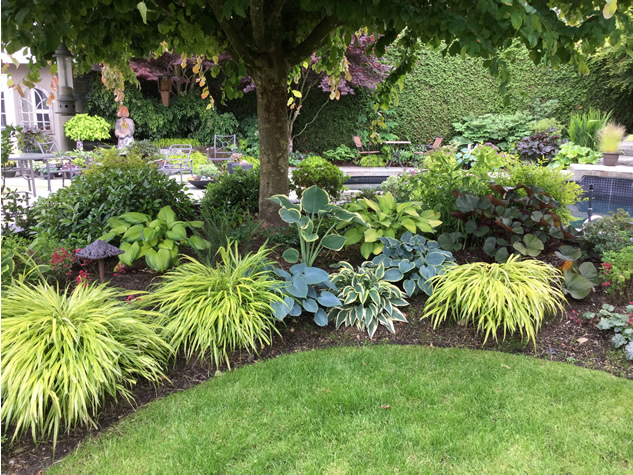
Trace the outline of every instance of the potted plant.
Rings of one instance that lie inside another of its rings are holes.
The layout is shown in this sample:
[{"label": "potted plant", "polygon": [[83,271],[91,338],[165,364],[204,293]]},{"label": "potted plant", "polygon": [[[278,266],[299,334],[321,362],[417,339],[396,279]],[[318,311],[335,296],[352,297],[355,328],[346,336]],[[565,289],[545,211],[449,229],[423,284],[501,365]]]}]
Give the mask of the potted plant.
[{"label": "potted plant", "polygon": [[33,165],[33,170],[40,175],[44,177],[48,174],[51,176],[57,176],[57,177],[61,176],[61,172],[58,168],[62,165],[57,162],[49,161],[48,164],[45,162],[35,162]]},{"label": "potted plant", "polygon": [[212,183],[221,172],[217,166],[213,164],[203,164],[195,167],[193,176],[189,178],[189,182],[194,186],[198,188],[203,189],[210,183]]},{"label": "potted plant", "polygon": [[233,153],[232,156],[233,162],[228,162],[227,166],[229,174],[232,174],[236,169],[240,168],[246,170],[253,168],[253,164],[252,164],[247,161],[242,159],[242,153]]},{"label": "potted plant", "polygon": [[38,144],[43,142],[50,141],[51,137],[43,130],[37,129],[23,129],[19,126],[14,134],[17,140],[19,150],[24,153],[40,152],[39,146]]},{"label": "potted plant", "polygon": [[613,166],[617,165],[619,154],[618,149],[625,135],[625,129],[622,125],[611,122],[602,128],[598,134],[598,150],[603,152],[603,164],[606,166]]},{"label": "potted plant", "polygon": [[111,126],[104,118],[97,116],[90,116],[87,114],[77,114],[71,119],[67,121],[64,125],[66,135],[77,142],[77,149],[82,150],[84,140],[92,141],[109,139]]}]

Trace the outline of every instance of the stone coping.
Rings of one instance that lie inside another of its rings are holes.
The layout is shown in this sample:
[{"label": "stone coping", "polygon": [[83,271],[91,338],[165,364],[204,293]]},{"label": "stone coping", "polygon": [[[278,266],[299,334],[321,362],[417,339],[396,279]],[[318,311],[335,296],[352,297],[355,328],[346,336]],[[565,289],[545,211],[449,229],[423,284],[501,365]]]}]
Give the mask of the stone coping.
[{"label": "stone coping", "polygon": [[573,164],[569,166],[569,171],[573,173],[573,181],[580,181],[583,176],[593,176],[613,178],[629,179],[633,180],[633,167],[626,165],[607,166],[603,165]]}]

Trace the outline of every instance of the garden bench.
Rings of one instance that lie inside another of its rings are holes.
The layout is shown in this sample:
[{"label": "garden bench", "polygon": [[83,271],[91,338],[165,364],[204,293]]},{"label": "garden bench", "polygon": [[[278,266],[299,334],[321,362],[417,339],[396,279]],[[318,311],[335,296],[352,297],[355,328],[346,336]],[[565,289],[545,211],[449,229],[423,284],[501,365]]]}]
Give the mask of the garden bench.
[{"label": "garden bench", "polygon": [[236,143],[236,135],[214,135],[214,144],[213,148],[207,148],[207,157],[209,163],[214,162],[231,161],[233,154],[237,148]]},{"label": "garden bench", "polygon": [[169,147],[165,154],[165,158],[158,161],[160,171],[168,175],[178,173],[180,174],[181,182],[183,181],[183,172],[186,171],[193,174],[191,154],[193,148],[191,144],[174,144]]}]

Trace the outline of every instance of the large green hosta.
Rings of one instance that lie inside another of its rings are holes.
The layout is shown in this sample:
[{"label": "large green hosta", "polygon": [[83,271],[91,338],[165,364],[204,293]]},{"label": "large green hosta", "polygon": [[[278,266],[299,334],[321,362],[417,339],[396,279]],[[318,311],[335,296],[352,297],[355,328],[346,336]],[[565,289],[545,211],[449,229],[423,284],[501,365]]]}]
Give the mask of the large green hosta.
[{"label": "large green hosta", "polygon": [[[361,248],[361,253],[366,260],[372,254],[377,255],[381,253],[384,245],[379,238],[385,237],[400,238],[407,230],[414,234],[419,232],[430,233],[442,223],[439,219],[440,213],[432,210],[423,210],[420,202],[412,202],[397,203],[391,193],[387,192],[384,196],[379,196],[376,201],[365,199],[346,205],[346,210],[359,214],[369,227],[356,225],[347,230],[344,235],[346,240],[345,245],[348,246],[363,241]],[[336,229],[347,227],[344,223],[340,223]]]}]

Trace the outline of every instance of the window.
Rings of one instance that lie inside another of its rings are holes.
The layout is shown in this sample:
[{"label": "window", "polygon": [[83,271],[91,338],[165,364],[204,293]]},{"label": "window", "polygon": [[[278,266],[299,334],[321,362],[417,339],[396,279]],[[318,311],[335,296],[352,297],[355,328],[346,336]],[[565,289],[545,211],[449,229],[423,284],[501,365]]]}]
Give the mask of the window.
[{"label": "window", "polygon": [[5,105],[5,98],[4,91],[1,91],[0,94],[1,110],[0,114],[1,128],[3,130],[6,128],[7,124],[7,117]]},{"label": "window", "polygon": [[32,129],[51,130],[50,110],[47,104],[47,94],[43,89],[35,88],[25,92],[25,97],[21,99],[22,124],[25,128]]}]

